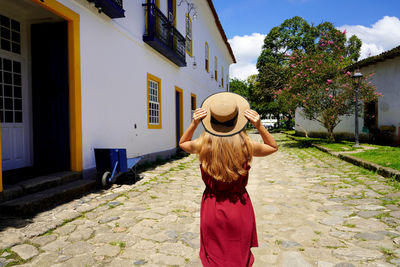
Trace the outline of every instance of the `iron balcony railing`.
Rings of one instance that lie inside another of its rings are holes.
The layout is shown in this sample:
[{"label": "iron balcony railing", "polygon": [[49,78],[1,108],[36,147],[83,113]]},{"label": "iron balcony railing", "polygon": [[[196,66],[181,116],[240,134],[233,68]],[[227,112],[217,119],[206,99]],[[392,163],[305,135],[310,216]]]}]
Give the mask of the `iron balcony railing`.
[{"label": "iron balcony railing", "polygon": [[101,12],[102,12],[111,18],[120,18],[125,17],[124,13],[125,11],[123,8],[123,0],[88,0],[88,2],[93,3],[100,13]]},{"label": "iron balcony railing", "polygon": [[185,41],[185,37],[175,28],[173,24],[172,19],[170,20],[162,13],[154,3],[144,3],[146,18],[146,28],[145,33],[143,36],[143,41],[150,45],[152,47],[177,65],[182,67],[186,66]]}]

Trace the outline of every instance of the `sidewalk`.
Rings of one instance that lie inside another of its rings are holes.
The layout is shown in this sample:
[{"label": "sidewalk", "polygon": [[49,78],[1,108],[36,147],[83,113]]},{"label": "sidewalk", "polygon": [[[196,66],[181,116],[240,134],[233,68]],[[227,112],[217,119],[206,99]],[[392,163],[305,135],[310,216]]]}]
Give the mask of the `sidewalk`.
[{"label": "sidewalk", "polygon": [[[252,249],[256,259],[254,266],[318,266],[322,267],[337,266],[400,266],[400,207],[400,192],[387,184],[385,178],[331,156],[314,148],[301,148],[282,134],[275,134],[280,150],[271,156],[263,158],[254,158],[247,187],[255,210],[259,243],[260,247]],[[198,160],[194,155],[165,164],[142,174],[145,178],[133,185],[114,185],[111,189],[89,195],[38,215],[31,222],[18,220],[12,222],[8,221],[9,226],[0,225],[0,249],[7,249],[0,257],[0,266],[13,259],[26,266],[201,266],[199,258],[199,217],[200,203],[204,185],[201,179]],[[250,135],[255,139],[260,140],[259,135]]]}]

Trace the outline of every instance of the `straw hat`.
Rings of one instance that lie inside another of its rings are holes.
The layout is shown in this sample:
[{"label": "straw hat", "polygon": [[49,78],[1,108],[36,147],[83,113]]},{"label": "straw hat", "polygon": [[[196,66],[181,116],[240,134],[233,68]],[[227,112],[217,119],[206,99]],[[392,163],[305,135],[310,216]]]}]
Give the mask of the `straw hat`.
[{"label": "straw hat", "polygon": [[202,123],[206,131],[211,134],[217,136],[231,136],[238,133],[244,129],[248,121],[244,115],[244,111],[251,108],[248,101],[243,97],[235,93],[229,92],[220,92],[210,96],[204,100],[201,107],[207,110],[207,115],[203,118]]}]

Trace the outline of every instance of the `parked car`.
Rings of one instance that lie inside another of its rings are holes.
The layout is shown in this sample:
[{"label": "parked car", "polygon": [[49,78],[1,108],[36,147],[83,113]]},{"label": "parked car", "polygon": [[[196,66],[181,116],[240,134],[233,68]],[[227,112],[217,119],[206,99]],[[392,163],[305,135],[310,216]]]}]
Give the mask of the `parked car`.
[{"label": "parked car", "polygon": [[276,123],[277,123],[277,119],[272,115],[267,115],[265,119],[261,119],[261,121],[262,125],[266,128],[273,128]]}]

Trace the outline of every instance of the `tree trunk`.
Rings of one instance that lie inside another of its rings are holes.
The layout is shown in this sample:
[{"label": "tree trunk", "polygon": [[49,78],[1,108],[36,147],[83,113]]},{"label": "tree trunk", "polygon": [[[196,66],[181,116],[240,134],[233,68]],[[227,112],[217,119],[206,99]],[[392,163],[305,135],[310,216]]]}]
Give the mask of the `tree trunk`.
[{"label": "tree trunk", "polygon": [[286,129],[288,130],[292,130],[290,128],[292,117],[290,113],[288,115],[288,120],[286,122]]},{"label": "tree trunk", "polygon": [[333,133],[333,128],[332,126],[328,126],[327,128],[328,132],[328,137],[329,141],[334,142],[335,140]]},{"label": "tree trunk", "polygon": [[302,129],[304,133],[306,138],[309,138],[308,134],[304,127],[303,127],[299,124],[297,122],[296,126],[298,126]]},{"label": "tree trunk", "polygon": [[277,118],[277,128],[280,128],[280,124],[279,113],[277,114],[278,115],[274,114],[275,118]]}]

